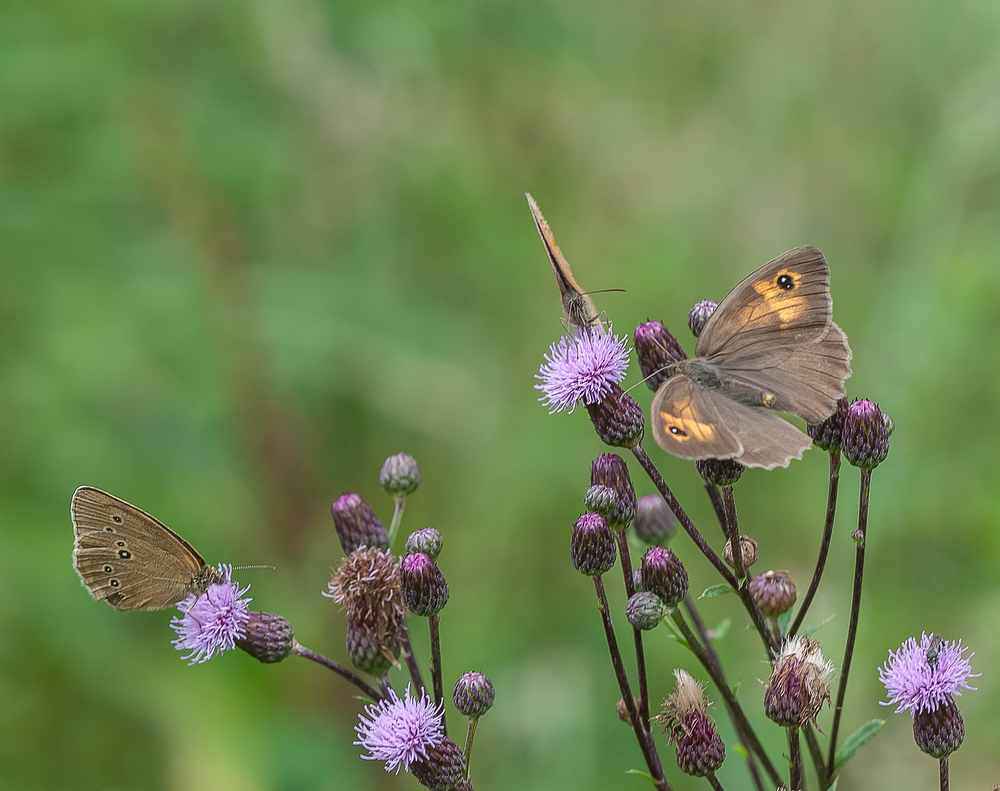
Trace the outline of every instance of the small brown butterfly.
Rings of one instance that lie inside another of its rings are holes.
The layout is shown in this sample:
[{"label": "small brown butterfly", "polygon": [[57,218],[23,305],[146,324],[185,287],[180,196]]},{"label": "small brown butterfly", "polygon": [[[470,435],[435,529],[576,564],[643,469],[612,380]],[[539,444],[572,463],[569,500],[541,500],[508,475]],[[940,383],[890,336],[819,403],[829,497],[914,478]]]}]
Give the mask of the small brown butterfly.
[{"label": "small brown butterfly", "polygon": [[530,193],[525,193],[536,227],[545,249],[559,288],[562,306],[569,324],[575,328],[603,327],[602,322],[591,297],[580,288],[573,275],[569,265],[555,241],[551,231],[538,206]]},{"label": "small brown butterfly", "polygon": [[844,383],[851,373],[849,362],[852,356],[845,334],[832,320],[832,301],[829,290],[829,269],[823,256],[815,247],[801,247],[789,251],[756,270],[735,287],[710,316],[697,340],[695,357],[678,362],[671,377],[660,386],[651,404],[651,420],[656,441],[668,453],[687,459],[732,458],[746,466],[769,468],[787,465],[811,445],[809,436],[773,413],[780,410],[816,424],[832,414],[837,400],[844,396]]},{"label": "small brown butterfly", "polygon": [[201,555],[183,538],[149,514],[118,498],[92,487],[82,486],[72,496],[71,513],[75,537],[73,556],[74,567],[95,600],[105,600],[117,610],[168,608],[192,594],[202,594],[212,584],[226,581],[217,569],[206,565]]}]

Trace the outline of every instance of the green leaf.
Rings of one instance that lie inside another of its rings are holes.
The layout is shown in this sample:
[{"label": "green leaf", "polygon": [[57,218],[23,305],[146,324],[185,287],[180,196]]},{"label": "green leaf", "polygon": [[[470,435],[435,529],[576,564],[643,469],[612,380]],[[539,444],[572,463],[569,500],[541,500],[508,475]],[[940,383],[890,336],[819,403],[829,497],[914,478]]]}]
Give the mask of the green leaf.
[{"label": "green leaf", "polygon": [[723,583],[723,584],[716,585],[705,589],[698,599],[713,598],[728,593],[734,593],[733,589],[727,584]]},{"label": "green leaf", "polygon": [[800,632],[800,636],[805,637],[810,636],[832,620],[835,616],[835,614],[831,614],[831,615],[814,625]]},{"label": "green leaf", "polygon": [[737,753],[745,761],[749,756],[749,754],[745,747],[740,743],[739,742],[730,745],[730,749]]},{"label": "green leaf", "polygon": [[793,612],[791,608],[790,608],[783,613],[777,619],[781,630],[781,634],[786,635],[788,632],[788,628],[792,620]]},{"label": "green leaf", "polygon": [[834,764],[834,773],[838,774],[844,766],[862,746],[874,737],[887,720],[876,719],[865,723],[849,736],[837,751]]},{"label": "green leaf", "polygon": [[683,633],[671,617],[667,616],[662,621],[670,633],[671,637],[682,645],[690,650],[690,645],[685,637]]},{"label": "green leaf", "polygon": [[631,770],[626,770],[625,774],[637,775],[648,779],[655,784],[655,778],[650,774],[644,771],[637,769],[629,769]]}]

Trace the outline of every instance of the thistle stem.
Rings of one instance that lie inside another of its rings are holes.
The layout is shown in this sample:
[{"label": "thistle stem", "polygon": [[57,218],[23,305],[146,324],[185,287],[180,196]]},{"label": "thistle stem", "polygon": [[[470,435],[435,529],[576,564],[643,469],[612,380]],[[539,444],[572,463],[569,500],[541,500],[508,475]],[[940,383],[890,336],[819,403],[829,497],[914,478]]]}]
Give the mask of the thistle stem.
[{"label": "thistle stem", "polygon": [[862,469],[861,473],[860,492],[859,521],[856,539],[857,543],[854,584],[850,619],[831,732],[827,766],[827,779],[832,782],[841,715],[857,631],[861,598],[864,566],[871,471]]},{"label": "thistle stem", "polygon": [[[648,686],[642,634],[641,630],[633,628],[640,696],[639,714],[645,730],[650,732]],[[630,598],[635,592],[633,575],[627,538],[625,530],[615,532],[627,596]]]},{"label": "thistle stem", "polygon": [[821,749],[812,726],[807,723],[803,729],[806,741],[817,776],[818,783],[818,787],[821,791],[827,787],[826,768]]},{"label": "thistle stem", "polygon": [[718,488],[715,484],[705,482],[704,486],[708,494],[723,532],[724,538],[728,538],[727,533],[725,507]]},{"label": "thistle stem", "polygon": [[666,778],[649,729],[644,727],[632,695],[613,628],[608,602],[601,575],[593,577],[600,612],[616,677],[628,715],[645,761],[654,779],[654,786],[660,791],[670,791],[670,786]]},{"label": "thistle stem", "polygon": [[681,631],[695,655],[708,673],[722,698],[737,729],[745,734],[751,750],[758,756],[766,772],[777,787],[784,784],[759,741],[739,703],[725,679],[720,668],[711,659],[692,631],[679,611],[675,610],[670,616]]},{"label": "thistle stem", "polygon": [[787,727],[787,732],[789,747],[789,764],[790,768],[789,783],[789,789],[802,789],[802,760],[798,726]]},{"label": "thistle stem", "polygon": [[940,791],[949,791],[949,759],[947,756],[940,759],[939,767],[940,777]]},{"label": "thistle stem", "polygon": [[406,499],[404,498],[394,499],[394,511],[388,531],[388,545],[390,549],[392,547],[399,530],[404,509],[405,509]]},{"label": "thistle stem", "polygon": [[470,717],[468,723],[468,728],[466,742],[464,751],[466,762],[464,777],[468,778],[470,774],[471,756],[474,737],[478,723],[478,717]]},{"label": "thistle stem", "polygon": [[640,444],[636,444],[631,450],[673,512],[698,548],[715,567],[723,577],[734,589],[738,589],[738,582],[725,564],[714,552],[693,524]]},{"label": "thistle stem", "polygon": [[368,684],[361,678],[338,663],[295,642],[292,649],[293,653],[315,662],[327,668],[340,675],[355,686],[368,698],[374,702],[378,702],[383,699],[383,695]]},{"label": "thistle stem", "polygon": [[707,774],[706,778],[712,787],[716,791],[724,791],[723,787],[717,778],[714,772]]},{"label": "thistle stem", "polygon": [[441,653],[439,628],[440,616],[438,612],[428,616],[431,644],[432,659],[431,666],[432,681],[434,692],[435,704],[441,707],[442,715],[442,722],[444,734],[447,738],[446,714],[443,705],[443,685],[441,663]]},{"label": "thistle stem", "polygon": [[420,690],[425,690],[426,688],[422,679],[422,674],[413,650],[408,628],[404,625],[401,630],[399,639],[403,655],[413,683]]},{"label": "thistle stem", "polygon": [[821,578],[824,571],[832,536],[836,510],[839,485],[840,457],[840,449],[830,449],[830,476],[826,516],[819,554],[817,560],[817,564],[808,590],[800,605],[795,618],[788,632],[789,636],[795,635],[800,627],[817,590]]}]

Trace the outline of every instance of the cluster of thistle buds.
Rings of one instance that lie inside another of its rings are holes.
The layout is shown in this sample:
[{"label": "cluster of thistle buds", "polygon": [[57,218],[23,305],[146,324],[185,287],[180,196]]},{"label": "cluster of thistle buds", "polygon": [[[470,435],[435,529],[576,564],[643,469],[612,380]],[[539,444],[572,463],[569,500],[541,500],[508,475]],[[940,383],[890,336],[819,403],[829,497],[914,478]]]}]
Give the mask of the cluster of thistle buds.
[{"label": "cluster of thistle buds", "polygon": [[[393,498],[394,512],[388,529],[360,495],[348,492],[335,500],[331,508],[334,526],[345,555],[332,573],[325,596],[334,600],[347,613],[345,652],[355,668],[370,677],[370,681],[335,661],[299,644],[290,625],[281,615],[250,610],[246,590],[231,580],[231,567],[220,567],[225,582],[211,585],[202,596],[192,596],[177,605],[183,615],[172,620],[178,649],[191,651],[187,658],[198,663],[221,651],[238,647],[263,663],[277,663],[294,654],[318,662],[353,684],[371,703],[366,706],[355,729],[366,759],[383,761],[386,771],[408,771],[427,789],[471,791],[470,760],[478,721],[494,703],[493,683],[481,672],[462,673],[452,688],[452,701],[458,712],[469,719],[464,747],[449,739],[446,719],[439,624],[440,613],[449,601],[449,586],[437,562],[444,546],[441,532],[430,526],[408,534],[401,557],[391,552],[408,497],[420,486],[420,472],[415,459],[403,453],[387,458],[379,476],[383,487]],[[431,643],[430,687],[425,686],[419,663],[410,643],[410,616],[427,618]],[[388,674],[402,656],[410,678],[401,698],[392,686]]]},{"label": "cluster of thistle buds", "polygon": [[[698,531],[642,448],[645,420],[643,408],[621,387],[630,354],[623,339],[604,326],[577,328],[550,348],[538,376],[549,412],[568,411],[583,403],[600,439],[609,446],[630,450],[659,492],[637,498],[623,457],[607,453],[594,460],[582,514],[575,522],[569,544],[574,568],[593,579],[620,695],[616,714],[632,727],[656,789],[670,788],[649,729],[651,721],[661,722],[675,748],[677,767],[686,774],[706,777],[714,788],[722,788],[715,774],[727,756],[699,680],[678,668],[674,693],[663,700],[663,713],[650,718],[643,641],[645,633],[663,625],[696,657],[720,694],[740,743],[740,750],[756,788],[805,788],[800,732],[807,741],[821,788],[833,786],[845,764],[879,729],[869,723],[845,740],[840,750],[839,727],[860,607],[871,473],[887,457],[894,421],[869,399],[839,399],[828,418],[807,428],[814,445],[830,455],[830,492],[820,552],[809,588],[801,602],[791,574],[785,570],[750,571],[765,549],[738,528],[733,488],[746,470],[736,459],[703,458],[695,463],[722,529],[721,553]],[[688,575],[678,555],[667,547],[681,526],[724,580],[701,598],[736,592],[762,642],[772,672],[765,684],[764,711],[768,718],[788,731],[788,775],[782,774],[763,748],[726,677],[713,644],[725,634],[725,628],[707,629],[688,590]],[[953,699],[974,675],[959,643],[928,645],[926,637],[920,645],[910,639],[881,671],[891,702],[914,714],[914,736],[921,749],[942,761],[961,744],[965,729]],[[841,457],[861,470],[859,527],[853,534],[857,573],[849,629],[825,756],[818,740],[817,718],[825,705],[832,704],[838,674],[813,634],[825,621],[808,630],[802,624],[821,579],[832,540]],[[688,355],[660,321],[647,321],[635,329],[634,346],[645,383],[654,391],[671,378]],[[603,579],[620,562],[627,599],[624,614],[634,636],[636,664],[630,680],[618,642]],[[687,320],[697,338],[718,304],[707,299],[694,305]],[[633,570],[629,550],[636,541],[647,546],[638,569]]]}]

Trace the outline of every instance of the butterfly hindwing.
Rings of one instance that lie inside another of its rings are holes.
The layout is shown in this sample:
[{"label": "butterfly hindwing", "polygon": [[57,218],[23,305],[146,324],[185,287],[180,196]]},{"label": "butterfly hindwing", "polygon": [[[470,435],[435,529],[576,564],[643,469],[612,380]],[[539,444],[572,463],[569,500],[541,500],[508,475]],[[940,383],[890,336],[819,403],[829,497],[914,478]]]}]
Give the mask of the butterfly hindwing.
[{"label": "butterfly hindwing", "polygon": [[685,459],[730,458],[739,456],[743,451],[743,445],[721,418],[710,396],[710,392],[700,387],[684,375],[675,375],[660,386],[653,399],[651,407],[651,422],[656,442],[667,452]]}]

